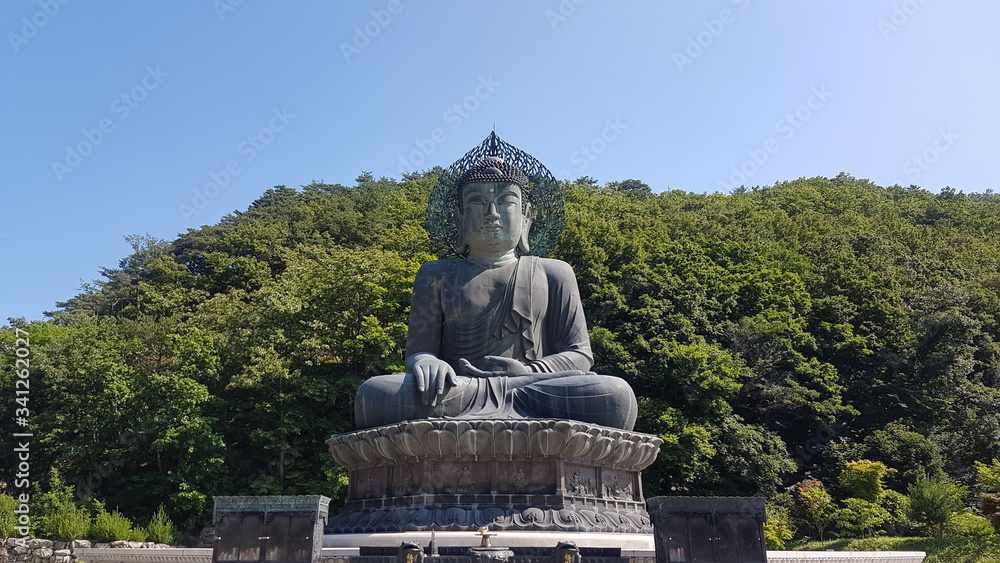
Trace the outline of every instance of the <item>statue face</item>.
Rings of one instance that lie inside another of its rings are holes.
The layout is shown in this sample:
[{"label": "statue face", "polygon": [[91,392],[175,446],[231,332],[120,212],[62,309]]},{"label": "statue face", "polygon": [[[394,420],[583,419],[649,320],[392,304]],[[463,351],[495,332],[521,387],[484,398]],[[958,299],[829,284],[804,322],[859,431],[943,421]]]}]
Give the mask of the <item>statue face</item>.
[{"label": "statue face", "polygon": [[464,243],[469,247],[471,253],[482,252],[506,252],[514,249],[517,245],[522,233],[528,225],[527,220],[522,212],[521,189],[516,183],[472,183],[464,187],[459,217],[460,229]]}]

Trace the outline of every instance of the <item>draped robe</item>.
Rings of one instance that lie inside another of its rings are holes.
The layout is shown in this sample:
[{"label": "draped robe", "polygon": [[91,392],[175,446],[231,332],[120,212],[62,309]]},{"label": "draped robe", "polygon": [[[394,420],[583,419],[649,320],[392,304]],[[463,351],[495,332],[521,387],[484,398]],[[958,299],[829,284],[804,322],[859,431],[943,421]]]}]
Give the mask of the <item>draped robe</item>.
[{"label": "draped robe", "polygon": [[[458,375],[458,385],[449,388],[436,406],[421,405],[413,376],[403,374],[380,376],[367,380],[358,391],[355,407],[357,427],[364,428],[419,418],[565,418],[629,429],[633,427],[637,408],[633,392],[624,380],[589,372],[593,359],[577,283],[571,267],[563,261],[528,256],[487,268],[464,260],[440,260],[424,263],[416,277],[412,299],[406,353],[407,357],[420,353],[431,354],[449,363]],[[458,362],[462,357],[480,369],[487,370],[485,356],[516,358],[527,365],[529,374],[467,377]]]}]

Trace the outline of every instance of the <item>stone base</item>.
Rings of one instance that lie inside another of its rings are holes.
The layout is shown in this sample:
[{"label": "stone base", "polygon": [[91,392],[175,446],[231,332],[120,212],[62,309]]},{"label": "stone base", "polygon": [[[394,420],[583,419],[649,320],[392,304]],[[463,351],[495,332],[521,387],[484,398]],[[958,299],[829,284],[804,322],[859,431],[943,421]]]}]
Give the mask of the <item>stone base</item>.
[{"label": "stone base", "polygon": [[433,419],[407,422],[336,436],[327,441],[336,461],[350,470],[350,485],[344,514],[329,518],[325,534],[475,530],[483,526],[504,530],[647,534],[653,532],[642,494],[640,470],[652,463],[662,441],[654,436],[566,420],[463,420]]},{"label": "stone base", "polygon": [[[516,550],[527,548],[553,549],[561,541],[572,541],[582,549],[621,549],[621,555],[625,557],[640,555],[652,558],[654,551],[654,537],[650,534],[598,533],[566,532],[529,532],[513,531],[500,533],[491,540],[494,544],[510,547]],[[332,549],[369,547],[398,548],[401,542],[418,542],[425,547],[429,546],[432,533],[428,531],[416,532],[361,534],[325,534],[323,540],[324,554],[333,553]],[[439,548],[458,547],[471,547],[479,545],[480,536],[472,531],[439,531],[434,533],[436,544]]]}]

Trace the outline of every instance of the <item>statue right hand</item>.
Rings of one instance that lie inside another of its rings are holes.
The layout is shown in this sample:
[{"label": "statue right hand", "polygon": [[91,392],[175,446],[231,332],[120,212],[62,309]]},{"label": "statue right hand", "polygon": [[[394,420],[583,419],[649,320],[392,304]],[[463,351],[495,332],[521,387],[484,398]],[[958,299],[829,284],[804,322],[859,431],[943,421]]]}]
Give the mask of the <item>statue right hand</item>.
[{"label": "statue right hand", "polygon": [[446,387],[457,386],[456,374],[451,365],[431,354],[417,354],[409,359],[410,368],[406,372],[416,379],[417,389],[420,395],[422,404],[428,406],[436,406],[440,397],[447,392]]}]

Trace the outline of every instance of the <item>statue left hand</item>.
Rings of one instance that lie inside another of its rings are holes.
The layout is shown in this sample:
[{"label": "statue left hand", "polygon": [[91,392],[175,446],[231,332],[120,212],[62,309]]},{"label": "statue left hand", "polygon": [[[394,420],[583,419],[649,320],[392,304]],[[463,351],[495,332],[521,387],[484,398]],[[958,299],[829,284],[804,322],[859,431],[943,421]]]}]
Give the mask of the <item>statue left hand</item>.
[{"label": "statue left hand", "polygon": [[517,359],[498,356],[485,356],[483,366],[488,369],[479,369],[463,358],[458,361],[465,375],[472,377],[487,377],[517,375],[525,374],[530,372],[529,368],[523,363]]}]

